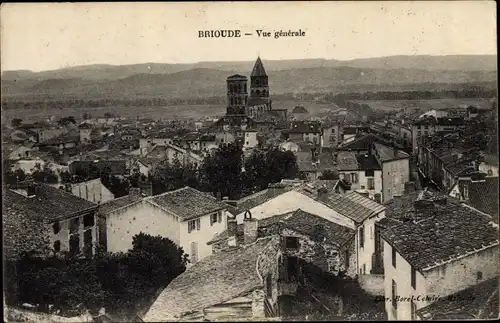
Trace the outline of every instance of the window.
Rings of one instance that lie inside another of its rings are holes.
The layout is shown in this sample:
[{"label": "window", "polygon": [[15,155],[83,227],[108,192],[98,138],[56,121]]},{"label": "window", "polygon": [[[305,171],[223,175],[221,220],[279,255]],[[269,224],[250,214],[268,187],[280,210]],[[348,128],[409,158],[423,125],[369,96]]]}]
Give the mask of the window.
[{"label": "window", "polygon": [[299,245],[298,238],[296,237],[287,237],[285,238],[286,248],[289,249],[298,249]]},{"label": "window", "polygon": [[374,170],[366,170],[365,172],[365,176],[368,177],[374,177]]},{"label": "window", "polygon": [[477,274],[477,280],[482,280],[483,278],[483,273],[480,271],[478,271]]},{"label": "window", "polygon": [[73,255],[77,255],[80,251],[80,245],[79,236],[78,234],[74,234],[70,236],[69,245],[70,243],[70,253]]},{"label": "window", "polygon": [[221,223],[222,221],[222,214],[220,211],[218,214],[218,221],[216,222]]},{"label": "window", "polygon": [[360,248],[364,248],[364,227],[361,227],[359,230],[359,244]]},{"label": "window", "polygon": [[393,279],[392,282],[392,296],[391,301],[392,299],[392,305],[395,310],[397,310],[397,304],[396,300],[397,292],[397,285],[395,281]]},{"label": "window", "polygon": [[84,227],[86,228],[94,226],[94,216],[93,214],[91,215],[86,215],[84,218]]},{"label": "window", "polygon": [[415,267],[411,266],[411,285],[415,290],[416,288],[416,271]]},{"label": "window", "polygon": [[413,320],[417,320],[416,313],[417,309],[416,302],[415,304],[412,300],[411,303],[411,319]]},{"label": "window", "polygon": [[463,191],[464,199],[468,199],[469,198],[468,193],[468,187],[466,186],[464,186]]},{"label": "window", "polygon": [[198,243],[196,242],[191,242],[191,249],[190,256],[190,260],[192,264],[196,263],[198,260]]},{"label": "window", "polygon": [[357,174],[355,173],[351,173],[351,181],[352,183],[356,183],[358,182],[357,178]]},{"label": "window", "polygon": [[349,252],[347,249],[345,252],[345,267],[346,269],[349,268],[349,256],[350,258]]},{"label": "window", "polygon": [[363,264],[362,269],[362,273],[365,274],[366,274],[366,264]]},{"label": "window", "polygon": [[59,252],[60,250],[61,244],[59,240],[58,240],[54,242],[53,247],[55,252]]},{"label": "window", "polygon": [[210,215],[210,225],[213,226],[213,224],[219,222],[217,221],[218,219],[217,213],[214,213]]},{"label": "window", "polygon": [[200,218],[188,221],[188,233],[189,233],[195,230],[200,230]]},{"label": "window", "polygon": [[395,269],[396,267],[396,250],[393,246],[392,248],[392,265]]},{"label": "window", "polygon": [[73,218],[75,219],[70,219],[70,229],[69,227],[70,233],[75,233],[79,231],[79,227],[80,223],[79,218]]},{"label": "window", "polygon": [[367,181],[367,185],[369,190],[373,190],[375,188],[374,185],[374,178],[368,178]]},{"label": "window", "polygon": [[61,228],[60,229],[60,224],[57,220],[53,225],[53,230],[54,234],[58,234],[59,233]]}]

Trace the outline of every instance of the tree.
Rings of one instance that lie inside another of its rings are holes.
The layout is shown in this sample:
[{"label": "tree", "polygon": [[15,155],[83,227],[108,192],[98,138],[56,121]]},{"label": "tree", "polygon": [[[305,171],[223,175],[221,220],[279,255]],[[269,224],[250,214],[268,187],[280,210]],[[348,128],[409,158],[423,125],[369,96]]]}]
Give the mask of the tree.
[{"label": "tree", "polygon": [[164,192],[173,190],[188,186],[195,188],[199,188],[198,171],[197,165],[189,163],[183,166],[177,159],[172,163],[167,163],[156,169],[151,175],[151,180],[154,194],[160,194]]},{"label": "tree", "polygon": [[59,178],[58,177],[55,173],[54,171],[47,167],[42,168],[44,169],[37,169],[32,172],[31,177],[32,177],[34,181],[52,184],[55,184],[59,182]]},{"label": "tree", "polygon": [[219,147],[215,152],[206,156],[200,170],[200,180],[203,190],[212,192],[223,197],[227,196],[231,199],[236,199],[240,196],[242,188],[242,182],[241,177],[243,160],[243,153],[241,145],[234,143]]},{"label": "tree", "polygon": [[291,151],[287,151],[283,152],[276,147],[267,151],[266,156],[266,160],[268,167],[268,177],[271,183],[275,183],[280,181],[283,179],[296,179],[299,175],[299,169],[297,163],[296,157]]},{"label": "tree", "polygon": [[14,185],[19,182],[26,180],[26,176],[25,172],[21,169],[16,169],[18,170],[12,171],[4,166],[4,183],[8,185]]},{"label": "tree", "polygon": [[64,117],[58,120],[58,124],[62,126],[64,126],[72,124],[76,124],[76,121],[74,117],[72,116],[67,116],[69,117]]},{"label": "tree", "polygon": [[333,170],[325,170],[319,178],[321,180],[338,180],[339,178],[339,173]]},{"label": "tree", "polygon": [[245,161],[245,165],[244,184],[246,189],[248,189],[250,194],[255,191],[259,191],[267,188],[269,183],[268,174],[268,167],[267,163],[266,156],[263,152],[259,150],[255,150]]},{"label": "tree", "polygon": [[12,127],[16,128],[20,126],[22,123],[22,119],[18,118],[13,118],[15,119],[12,119],[11,123]]},{"label": "tree", "polygon": [[64,171],[60,173],[61,182],[64,183],[71,183],[73,181],[73,177],[68,171]]},{"label": "tree", "polygon": [[91,119],[92,117],[90,113],[89,112],[85,112],[84,114],[83,112],[82,118],[85,120]]}]

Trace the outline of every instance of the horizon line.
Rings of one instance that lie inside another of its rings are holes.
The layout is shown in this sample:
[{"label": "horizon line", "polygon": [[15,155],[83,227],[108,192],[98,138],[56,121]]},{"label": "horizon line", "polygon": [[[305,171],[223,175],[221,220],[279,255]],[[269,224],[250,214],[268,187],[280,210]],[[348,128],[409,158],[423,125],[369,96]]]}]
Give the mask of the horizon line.
[{"label": "horizon line", "polygon": [[[179,62],[175,63],[171,62],[143,62],[123,64],[100,63],[96,63],[77,65],[62,67],[51,69],[36,71],[25,69],[16,69],[2,70],[1,73],[8,72],[25,71],[33,73],[51,72],[54,71],[74,68],[96,66],[109,66],[114,67],[138,65],[155,64],[178,65],[191,65],[205,63],[243,63],[252,62],[253,60],[232,60],[230,61],[206,61],[184,62]],[[309,60],[322,60],[331,61],[348,62],[357,60],[378,59],[382,58],[401,57],[401,56],[408,57],[435,57],[458,56],[497,56],[496,52],[495,54],[439,54],[435,55],[429,54],[420,54],[416,55],[410,54],[400,54],[381,56],[346,59],[326,58],[316,57],[318,58],[301,58],[279,59],[260,59],[263,61],[286,61]]]}]

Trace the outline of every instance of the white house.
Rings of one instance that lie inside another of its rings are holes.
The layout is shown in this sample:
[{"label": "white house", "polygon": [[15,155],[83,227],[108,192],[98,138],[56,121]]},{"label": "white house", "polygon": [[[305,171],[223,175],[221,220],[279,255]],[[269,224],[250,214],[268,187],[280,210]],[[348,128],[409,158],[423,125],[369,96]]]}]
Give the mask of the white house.
[{"label": "white house", "polygon": [[131,248],[133,237],[141,232],[152,235],[158,235],[170,239],[184,250],[189,256],[191,264],[212,254],[212,249],[207,243],[217,234],[226,230],[227,210],[227,205],[213,197],[189,187],[146,198],[134,191],[128,196],[116,199],[101,205],[100,213],[101,221],[105,222],[107,250],[111,252],[125,252]]},{"label": "white house", "polygon": [[342,226],[357,230],[355,238],[356,251],[349,263],[354,265],[349,267],[348,274],[352,275],[359,274],[370,274],[373,268],[372,256],[375,252],[375,240],[374,227],[376,222],[385,217],[385,207],[366,197],[356,192],[351,192],[347,194],[338,194],[306,185],[290,189],[285,189],[280,192],[276,192],[277,188],[269,189],[252,195],[236,202],[235,208],[230,210],[235,214],[237,223],[243,223],[245,211],[249,210],[255,219],[264,219],[279,214],[283,214],[300,209]]},{"label": "white house", "polygon": [[[445,197],[429,197],[422,193],[410,209],[392,214],[384,224],[381,230],[383,249],[385,304],[388,320],[416,320],[419,312],[425,312],[429,305],[440,307],[442,312],[452,313],[451,307],[464,313],[458,301],[450,296],[491,279],[498,279],[499,272],[498,261],[498,225],[494,224],[491,217]],[[470,294],[465,301],[471,303]],[[489,295],[481,295],[486,301]]]}]

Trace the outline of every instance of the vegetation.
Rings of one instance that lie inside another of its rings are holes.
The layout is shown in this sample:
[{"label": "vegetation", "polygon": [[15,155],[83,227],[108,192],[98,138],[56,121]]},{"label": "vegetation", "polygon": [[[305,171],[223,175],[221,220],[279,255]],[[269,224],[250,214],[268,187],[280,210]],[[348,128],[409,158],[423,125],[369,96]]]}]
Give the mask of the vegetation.
[{"label": "vegetation", "polygon": [[22,123],[22,119],[18,118],[13,118],[15,119],[12,119],[11,123],[12,127],[16,128],[20,126]]},{"label": "vegetation", "polygon": [[337,171],[331,170],[325,170],[319,177],[320,180],[337,180],[339,179],[339,175]]},{"label": "vegetation", "polygon": [[133,238],[132,248],[126,253],[109,253],[98,249],[93,259],[78,259],[67,254],[55,255],[47,259],[39,259],[26,254],[17,264],[17,281],[20,287],[17,302],[22,303],[39,304],[47,309],[49,304],[62,311],[68,313],[71,309],[90,310],[95,313],[102,307],[109,311],[127,314],[135,314],[139,307],[146,305],[159,289],[163,288],[186,269],[187,255],[169,239],[140,233]]}]

